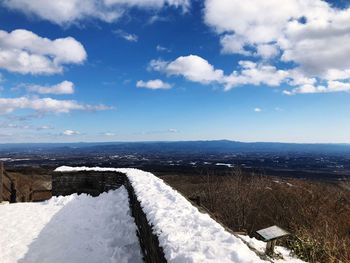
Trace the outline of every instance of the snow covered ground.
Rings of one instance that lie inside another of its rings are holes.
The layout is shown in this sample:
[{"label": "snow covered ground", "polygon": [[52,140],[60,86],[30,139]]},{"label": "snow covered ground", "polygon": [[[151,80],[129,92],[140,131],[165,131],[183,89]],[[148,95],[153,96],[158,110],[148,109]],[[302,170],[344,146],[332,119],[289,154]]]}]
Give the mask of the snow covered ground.
[{"label": "snow covered ground", "polygon": [[64,197],[55,197],[45,202],[37,203],[24,203],[0,205],[0,263],[7,263],[79,263],[116,262],[120,263],[133,262],[142,262],[141,254],[134,221],[130,214],[127,191],[122,187],[117,190],[102,194],[96,198],[83,194],[78,196],[76,194]]},{"label": "snow covered ground", "polygon": [[[100,168],[96,167],[91,168],[85,167],[67,167],[63,166],[56,169],[56,171],[116,171],[125,173],[128,177],[143,208],[148,220],[153,226],[155,232],[158,236],[160,243],[164,250],[167,261],[176,263],[215,262],[225,263],[226,262],[253,263],[264,262],[239,238],[226,231],[221,225],[207,215],[202,213],[179,193],[166,184],[160,179],[150,173],[135,169]],[[286,260],[280,260],[275,262],[300,262],[289,256],[289,252],[285,250]]]},{"label": "snow covered ground", "polygon": [[[286,262],[291,263],[305,263],[305,262],[301,260],[290,255],[290,250],[284,247],[280,246],[276,246],[274,250],[276,254],[280,255],[284,258],[282,259],[274,259],[273,262],[280,263]],[[248,236],[244,235],[239,235],[240,238],[249,244],[249,247],[251,247],[262,253],[264,252],[266,247],[266,243],[255,238],[252,238]]]}]

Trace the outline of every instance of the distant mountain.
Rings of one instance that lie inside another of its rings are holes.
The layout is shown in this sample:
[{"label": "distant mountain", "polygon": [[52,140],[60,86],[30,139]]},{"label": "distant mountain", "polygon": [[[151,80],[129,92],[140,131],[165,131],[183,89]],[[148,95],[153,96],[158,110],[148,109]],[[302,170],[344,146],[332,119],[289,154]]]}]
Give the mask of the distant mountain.
[{"label": "distant mountain", "polygon": [[248,143],[225,140],[217,140],[213,141],[187,141],[165,142],[116,142],[94,143],[57,143],[19,144],[0,144],[0,152],[15,152],[46,153],[44,152],[76,153],[80,152],[85,153],[151,153],[167,154],[178,153],[184,154],[199,153],[290,153],[317,153],[350,154],[350,144],[307,144],[285,143],[268,143],[264,142]]}]

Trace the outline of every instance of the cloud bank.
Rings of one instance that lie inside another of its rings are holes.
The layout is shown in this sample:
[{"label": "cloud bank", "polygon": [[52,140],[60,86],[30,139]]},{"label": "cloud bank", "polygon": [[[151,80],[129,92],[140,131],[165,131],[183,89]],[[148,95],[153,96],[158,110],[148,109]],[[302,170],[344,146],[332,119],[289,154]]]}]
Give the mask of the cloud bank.
[{"label": "cloud bank", "polygon": [[81,104],[73,100],[58,100],[50,98],[37,98],[19,97],[17,98],[0,98],[0,114],[6,114],[14,112],[16,110],[24,109],[28,109],[36,111],[42,113],[67,113],[78,110],[83,111],[94,111],[107,110],[112,108],[104,105],[97,105]]},{"label": "cloud bank", "polygon": [[65,80],[60,83],[51,86],[35,85],[26,85],[26,89],[31,92],[42,94],[54,94],[58,95],[65,94],[73,94],[74,92],[74,83]]},{"label": "cloud bank", "polygon": [[188,10],[190,6],[190,0],[57,0],[53,1],[39,0],[2,0],[2,5],[10,9],[24,13],[29,16],[33,16],[63,26],[81,22],[84,20],[88,20],[95,19],[110,23],[118,20],[131,8],[160,10],[162,8],[169,7],[180,8],[184,11]]},{"label": "cloud bank", "polygon": [[[263,69],[271,72],[277,71],[290,86],[298,86],[290,91],[286,90],[285,94],[308,93],[318,93],[348,91],[350,75],[350,20],[350,8],[340,9],[334,7],[325,1],[317,0],[291,0],[282,2],[277,0],[262,1],[258,0],[245,1],[233,0],[205,0],[204,22],[218,34],[222,48],[223,54],[238,54],[260,60],[257,64],[273,63],[285,66],[280,69],[267,68]],[[273,81],[270,85],[279,82]]]},{"label": "cloud bank", "polygon": [[64,130],[62,133],[62,135],[69,136],[78,135],[81,133],[79,131],[71,130]]},{"label": "cloud bank", "polygon": [[30,31],[22,29],[18,29],[11,32],[0,30],[0,68],[13,72],[24,74],[31,74],[35,75],[40,74],[44,74],[49,75],[63,72],[64,65],[71,64],[82,64],[86,59],[87,55],[83,45],[72,37],[60,38],[53,40],[47,38],[41,37]]},{"label": "cloud bank", "polygon": [[220,84],[224,85],[226,91],[234,87],[242,85],[259,85],[264,84],[272,86],[278,86],[286,79],[289,74],[287,71],[279,70],[275,67],[270,65],[259,64],[249,61],[239,61],[239,71],[233,71],[232,73],[225,75],[223,70],[217,69],[202,57],[196,55],[180,56],[173,61],[153,60],[149,63],[149,69],[170,75],[181,76],[190,81],[202,84]]}]

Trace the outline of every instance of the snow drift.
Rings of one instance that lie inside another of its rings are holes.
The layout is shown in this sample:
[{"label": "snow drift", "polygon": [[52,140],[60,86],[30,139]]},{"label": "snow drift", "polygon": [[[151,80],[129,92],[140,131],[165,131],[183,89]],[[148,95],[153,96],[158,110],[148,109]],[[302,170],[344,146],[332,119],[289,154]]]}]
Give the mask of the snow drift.
[{"label": "snow drift", "polygon": [[[95,198],[85,195],[73,195],[65,197],[57,197],[42,203],[25,203],[0,206],[1,219],[6,224],[0,224],[0,262],[8,263],[17,262],[48,262],[52,263],[65,262],[83,263],[98,262],[124,262],[137,263],[142,261],[134,220],[130,215],[129,202],[126,189],[122,187],[116,190],[104,193]],[[221,262],[251,263],[268,262],[261,259],[248,247],[246,243],[258,250],[263,250],[264,243],[245,236],[236,236],[228,232],[207,214],[202,213],[180,194],[151,173],[129,168],[69,167],[63,166],[56,169],[57,172],[87,171],[113,171],[125,173],[149,222],[162,247],[167,261],[172,263]],[[289,251],[283,248],[278,249],[283,252],[284,260],[273,260],[273,262],[303,262],[289,256]]]},{"label": "snow drift", "polygon": [[133,217],[131,217],[128,202],[128,196],[126,188],[122,187],[117,190],[102,194],[95,198],[85,194],[55,197],[45,202],[39,203],[23,203],[0,205],[0,263],[36,263],[40,262],[59,263],[65,262],[80,263],[116,262],[120,263],[135,262],[142,262],[142,258]]},{"label": "snow drift", "polygon": [[185,262],[219,262],[223,263],[228,262],[251,263],[264,262],[238,238],[228,232],[218,223],[206,214],[202,213],[180,194],[151,173],[146,172],[136,169],[101,168],[97,167],[90,168],[86,167],[69,167],[63,166],[55,170],[60,172],[71,171],[115,171],[125,173],[130,181],[145,213],[149,222],[153,225],[154,230],[164,251],[167,261],[176,263]]}]

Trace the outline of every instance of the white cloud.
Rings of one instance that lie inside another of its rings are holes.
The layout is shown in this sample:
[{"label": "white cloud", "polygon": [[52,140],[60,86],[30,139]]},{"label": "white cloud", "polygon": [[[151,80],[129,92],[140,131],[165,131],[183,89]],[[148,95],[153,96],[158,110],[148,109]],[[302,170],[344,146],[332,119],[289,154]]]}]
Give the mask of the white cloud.
[{"label": "white cloud", "polygon": [[53,127],[48,125],[38,126],[29,125],[25,123],[23,124],[21,123],[17,124],[13,122],[9,123],[5,122],[1,122],[3,123],[0,123],[0,128],[3,129],[13,129],[24,130],[22,129],[30,130],[35,130],[39,131],[44,130],[53,129]]},{"label": "white cloud", "polygon": [[138,37],[137,35],[128,33],[120,29],[113,31],[116,35],[130,42],[136,42],[138,41]]},{"label": "white cloud", "polygon": [[256,54],[261,57],[265,59],[272,58],[278,55],[279,54],[279,50],[277,46],[272,44],[260,44],[262,45],[258,45],[256,49]]},{"label": "white cloud", "polygon": [[280,112],[285,111],[283,109],[279,107],[275,107],[275,111]]},{"label": "white cloud", "polygon": [[74,85],[72,82],[68,81],[64,81],[55,85],[50,86],[34,85],[26,85],[26,87],[28,91],[37,93],[42,94],[73,94],[74,92]]},{"label": "white cloud", "polygon": [[161,8],[167,5],[170,6],[178,7],[183,8],[188,8],[190,5],[190,1],[186,0],[104,0],[104,3],[108,6],[119,5],[123,5],[131,7],[150,8]]},{"label": "white cloud", "polygon": [[[147,23],[147,24],[151,25],[157,22],[164,22],[169,21],[172,19],[168,16],[162,16],[158,14],[154,14],[156,15],[152,15],[149,19]],[[185,11],[187,11],[188,8],[184,8],[186,9],[182,9]]]},{"label": "white cloud", "polygon": [[256,113],[262,112],[262,109],[260,108],[254,108],[254,112],[258,112]]},{"label": "white cloud", "polygon": [[29,15],[33,16],[61,25],[67,25],[88,19],[98,19],[107,22],[113,22],[117,20],[131,8],[148,9],[154,9],[158,10],[165,7],[170,6],[177,8],[182,8],[185,12],[190,6],[190,0],[57,0],[53,1],[39,0],[2,0],[2,5],[11,9],[19,11]]},{"label": "white cloud", "polygon": [[39,127],[37,127],[37,130],[46,130],[53,129],[53,127],[49,125],[43,125]]},{"label": "white cloud", "polygon": [[24,74],[52,74],[62,72],[65,64],[78,64],[83,63],[87,56],[86,52],[82,44],[73,38],[72,37],[60,38],[53,40],[41,37],[30,31],[22,29],[18,29],[11,32],[0,30],[0,67],[9,71]]},{"label": "white cloud", "polygon": [[88,0],[59,0],[55,1],[37,0],[4,0],[3,5],[11,9],[19,11],[31,16],[36,16],[39,18],[61,25],[70,24],[84,19],[91,18],[99,19],[108,22],[118,19],[122,14],[122,10],[110,10],[104,5],[102,1]]},{"label": "white cloud", "polygon": [[78,135],[81,133],[79,131],[71,130],[64,130],[62,134],[67,136]]},{"label": "white cloud", "polygon": [[81,104],[73,100],[58,100],[50,98],[36,98],[20,97],[18,98],[0,98],[0,113],[10,113],[16,110],[23,109],[30,109],[38,112],[45,113],[68,113],[75,110],[88,111],[94,111],[107,110],[112,108],[104,105],[97,105]]},{"label": "white cloud", "polygon": [[151,60],[149,64],[147,69],[150,71],[152,70],[162,72],[166,71],[167,64],[169,63],[169,62],[159,59],[153,59],[155,60]]},{"label": "white cloud", "polygon": [[161,130],[157,130],[142,132],[142,134],[168,134],[179,133],[179,130],[178,129],[170,128],[169,129]]},{"label": "white cloud", "polygon": [[[331,10],[324,17],[310,18],[310,22],[305,24],[301,24],[296,21],[290,22],[286,29],[284,38],[281,41],[283,50],[283,54],[281,58],[283,61],[299,63],[301,69],[309,75],[316,76],[323,78],[333,78],[338,79],[350,78],[350,48],[348,44],[350,41],[350,9],[341,13]],[[338,72],[337,76],[333,75]]]},{"label": "white cloud", "polygon": [[324,93],[345,92],[350,92],[350,83],[346,82],[334,81],[328,81],[326,86],[322,85],[315,86],[315,85],[310,84],[306,84],[293,89],[291,91],[287,90],[284,90],[284,94],[288,95],[303,94]]},{"label": "white cloud", "polygon": [[237,86],[248,85],[258,85],[265,84],[271,86],[277,86],[287,79],[289,72],[283,70],[279,70],[275,67],[267,64],[259,64],[249,61],[239,61],[239,71],[235,71],[228,75],[224,74],[223,70],[214,68],[207,60],[195,55],[190,55],[188,56],[182,56],[170,62],[159,60],[152,60],[149,65],[149,68],[157,71],[165,73],[168,75],[177,75],[182,76],[191,81],[203,84],[213,84],[217,83],[225,86],[225,91]]},{"label": "white cloud", "polygon": [[0,128],[3,129],[27,129],[32,128],[28,125],[26,125],[11,123],[0,123]]},{"label": "white cloud", "polygon": [[[333,7],[325,1],[317,0],[291,0],[287,1],[271,0],[262,1],[258,0],[243,1],[237,0],[205,0],[204,17],[205,23],[215,30],[220,38],[223,53],[234,53],[246,56],[254,56],[264,60],[274,58],[276,62],[288,62],[286,71],[290,73],[288,85],[296,86],[294,93],[307,93],[345,91],[344,85],[350,81],[350,22],[350,6],[343,9]],[[327,84],[325,88],[322,83],[328,81],[341,81],[343,84]],[[335,89],[332,85],[338,86]]]},{"label": "white cloud", "polygon": [[117,134],[109,132],[106,132],[102,135],[108,136],[109,137],[114,136]]},{"label": "white cloud", "polygon": [[162,52],[170,52],[172,51],[168,48],[160,45],[157,45],[156,48],[157,51]]},{"label": "white cloud", "polygon": [[152,80],[146,81],[147,82],[141,80],[137,81],[136,86],[139,88],[156,89],[169,89],[173,86],[171,84],[164,82],[163,81],[159,79],[154,79],[156,80]]},{"label": "white cloud", "polygon": [[270,65],[263,64],[259,64],[249,61],[239,61],[240,68],[241,67],[239,72],[235,71],[230,75],[225,77],[225,89],[228,90],[232,88],[237,86],[248,85],[260,85],[264,84],[270,86],[279,86],[289,75],[288,71],[283,70],[279,70],[275,67]]},{"label": "white cloud", "polygon": [[171,128],[167,130],[169,131],[167,132],[172,133],[178,133],[179,131],[177,129]]},{"label": "white cloud", "polygon": [[168,62],[160,60],[151,60],[149,67],[154,70],[158,71],[163,72],[169,75],[178,75],[182,76],[191,81],[200,83],[207,84],[217,81],[217,82],[221,82],[224,75],[222,70],[217,70],[210,64],[204,59],[198,56],[194,55],[187,56],[182,56],[171,62]]},{"label": "white cloud", "polygon": [[[249,46],[264,44],[265,45],[278,40],[283,34],[283,30],[290,19],[302,17],[301,9],[303,5],[308,5],[305,3],[316,2],[312,0],[303,1],[295,0],[284,1],[283,6],[279,0],[270,0],[266,1],[256,0],[252,0],[248,2],[237,0],[224,0],[220,1],[212,0],[206,0],[204,12],[205,22],[216,30],[219,34],[223,33],[222,40],[226,38],[226,41],[223,41],[223,48],[230,52],[230,45],[237,45],[231,51],[235,53],[234,50],[241,49],[242,51],[249,52]],[[238,41],[228,41],[227,38],[231,38]]]},{"label": "white cloud", "polygon": [[219,1],[213,0],[206,0],[204,13],[205,17],[205,22],[219,33],[224,33],[222,36],[222,44],[225,51],[236,53],[237,49],[241,53],[249,52],[248,45],[265,44],[275,41],[281,36],[281,32],[289,19],[299,15],[299,9],[298,0],[285,1],[282,5],[279,0],[270,0],[266,1],[256,0],[252,0],[248,2],[237,0],[223,0]]},{"label": "white cloud", "polygon": [[252,52],[245,49],[244,48],[245,44],[244,40],[241,36],[235,35],[224,35],[220,38],[220,42],[222,46],[222,53],[227,54],[233,53],[240,54],[248,56],[248,55],[252,55]]}]

